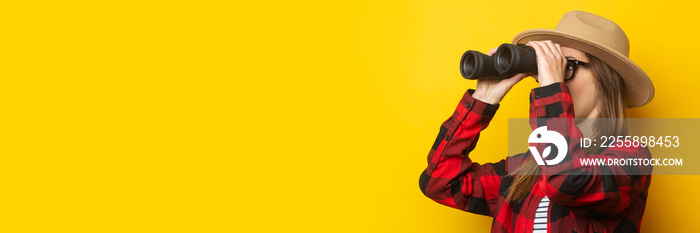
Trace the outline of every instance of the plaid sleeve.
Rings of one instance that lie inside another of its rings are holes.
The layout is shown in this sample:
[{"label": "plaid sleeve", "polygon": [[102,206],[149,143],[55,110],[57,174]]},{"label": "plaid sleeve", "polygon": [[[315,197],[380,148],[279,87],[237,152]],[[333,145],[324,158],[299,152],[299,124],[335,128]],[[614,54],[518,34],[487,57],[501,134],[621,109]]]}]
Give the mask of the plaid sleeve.
[{"label": "plaid sleeve", "polygon": [[[581,147],[579,142],[583,136],[581,130],[575,125],[573,101],[567,86],[560,82],[546,86],[533,89],[530,96],[530,124],[533,130],[542,126],[547,126],[547,131],[557,131],[568,141],[568,152],[565,158],[558,164],[541,166],[545,180],[539,185],[552,202],[566,206],[573,212],[593,217],[608,217],[615,214],[627,214],[631,204],[639,199],[646,199],[645,194],[649,184],[651,171],[631,171],[620,166],[601,166],[582,165],[580,158],[652,158],[647,147],[622,147],[608,148],[600,154],[586,154]],[[537,146],[539,151],[543,151],[545,145],[541,143]]]},{"label": "plaid sleeve", "polygon": [[428,197],[437,202],[451,207],[478,214],[493,216],[496,209],[496,203],[502,176],[506,175],[504,159],[497,163],[480,164],[472,162],[468,155],[475,147],[481,130],[485,130],[496,111],[499,105],[491,105],[475,99],[471,96],[474,90],[470,89],[464,94],[452,116],[442,123],[436,139],[428,155],[428,166],[421,175],[419,183],[421,191]]}]

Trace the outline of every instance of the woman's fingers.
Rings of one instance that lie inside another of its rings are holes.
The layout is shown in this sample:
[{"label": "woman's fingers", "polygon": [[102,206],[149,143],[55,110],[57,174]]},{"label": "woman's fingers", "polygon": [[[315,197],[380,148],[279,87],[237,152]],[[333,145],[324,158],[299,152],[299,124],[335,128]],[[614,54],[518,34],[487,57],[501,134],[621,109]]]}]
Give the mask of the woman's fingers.
[{"label": "woman's fingers", "polygon": [[562,55],[561,56],[565,58],[564,54],[561,48],[560,44],[555,44],[556,47],[558,52]]},{"label": "woman's fingers", "polygon": [[549,46],[554,54],[555,54],[554,59],[556,59],[557,62],[563,66],[565,66],[566,62],[566,59],[564,54],[563,53],[559,44],[556,44],[551,41],[546,41],[545,43]]},{"label": "woman's fingers", "polygon": [[509,78],[504,80],[505,83],[508,88],[509,89],[513,87],[516,84],[523,79],[528,76],[527,74],[523,73],[519,73]]},{"label": "woman's fingers", "polygon": [[544,49],[548,54],[550,56],[553,58],[556,58],[561,57],[559,53],[556,49],[553,42],[549,40],[541,42],[544,48]]},{"label": "woman's fingers", "polygon": [[492,56],[496,52],[498,48],[494,48],[490,50],[487,54],[487,55]]},{"label": "woman's fingers", "polygon": [[553,55],[553,58],[557,60],[556,61],[562,64],[565,63],[566,59],[565,56],[562,51],[559,44],[556,44],[551,41],[552,40],[546,40],[548,41],[544,41],[544,42],[549,48]]},{"label": "woman's fingers", "polygon": [[530,41],[528,44],[534,49],[537,54],[538,70],[538,75],[540,86],[545,86],[555,82],[564,82],[563,78],[565,71],[566,60],[560,45],[553,43],[550,39],[545,41]]},{"label": "woman's fingers", "polygon": [[542,51],[540,47],[536,42],[537,41],[530,41],[526,44],[531,47],[535,50],[537,56],[538,55],[544,55],[544,51]]},{"label": "woman's fingers", "polygon": [[558,44],[553,43],[550,39],[546,41],[531,41],[527,44],[530,45],[536,52],[541,50],[540,54],[543,54],[549,57],[559,60],[565,60],[565,55],[564,55],[560,45]]},{"label": "woman's fingers", "polygon": [[532,48],[534,48],[536,52],[538,57],[541,56],[552,57],[553,55],[551,51],[547,48],[546,47],[542,42],[538,41],[531,41],[530,43]]}]

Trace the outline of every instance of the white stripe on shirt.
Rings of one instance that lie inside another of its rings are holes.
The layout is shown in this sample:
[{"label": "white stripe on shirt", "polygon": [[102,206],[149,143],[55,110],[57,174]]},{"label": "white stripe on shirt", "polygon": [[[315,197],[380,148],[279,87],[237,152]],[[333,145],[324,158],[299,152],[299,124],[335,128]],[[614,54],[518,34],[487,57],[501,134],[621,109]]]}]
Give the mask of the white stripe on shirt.
[{"label": "white stripe on shirt", "polygon": [[547,233],[547,218],[549,203],[549,198],[545,196],[540,202],[536,211],[535,216],[533,228],[533,233]]}]

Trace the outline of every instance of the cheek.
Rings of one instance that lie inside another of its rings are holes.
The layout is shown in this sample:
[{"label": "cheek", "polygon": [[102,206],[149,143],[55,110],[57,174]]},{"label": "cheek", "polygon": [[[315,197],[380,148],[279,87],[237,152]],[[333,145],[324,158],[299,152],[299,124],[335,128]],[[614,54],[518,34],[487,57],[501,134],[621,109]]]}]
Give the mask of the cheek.
[{"label": "cheek", "polygon": [[577,117],[587,117],[591,112],[594,108],[596,104],[596,89],[592,77],[586,77],[585,79],[583,78],[576,80],[571,80],[578,82],[574,82],[568,86],[571,92],[572,97],[574,101],[574,110]]}]

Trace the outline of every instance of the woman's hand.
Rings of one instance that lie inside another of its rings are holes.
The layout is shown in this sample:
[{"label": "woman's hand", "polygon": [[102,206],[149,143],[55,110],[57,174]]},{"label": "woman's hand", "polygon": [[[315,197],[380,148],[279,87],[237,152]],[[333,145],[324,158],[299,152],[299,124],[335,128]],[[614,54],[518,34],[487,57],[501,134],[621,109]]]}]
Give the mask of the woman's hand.
[{"label": "woman's hand", "polygon": [[[480,101],[494,105],[498,104],[503,98],[508,91],[517,83],[527,76],[527,74],[521,73],[506,79],[496,80],[485,80],[481,79],[477,80],[477,85],[475,91],[472,96]],[[497,48],[493,48],[486,55],[492,56],[496,52]]]},{"label": "woman's hand", "polygon": [[566,59],[559,44],[554,43],[550,40],[546,40],[544,41],[530,41],[526,44],[531,47],[536,51],[538,67],[538,73],[536,78],[538,81],[541,87],[549,85],[558,82],[564,82],[566,69],[567,60]]}]

